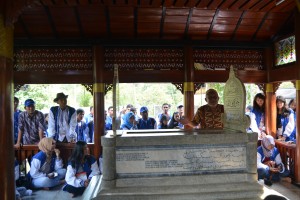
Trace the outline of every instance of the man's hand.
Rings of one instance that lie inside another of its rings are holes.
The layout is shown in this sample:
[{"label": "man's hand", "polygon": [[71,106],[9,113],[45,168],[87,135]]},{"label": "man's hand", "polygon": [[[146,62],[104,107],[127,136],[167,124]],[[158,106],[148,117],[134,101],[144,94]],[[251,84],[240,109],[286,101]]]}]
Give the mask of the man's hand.
[{"label": "man's hand", "polygon": [[280,171],[280,169],[279,168],[271,167],[270,166],[270,171],[274,173],[279,173]]},{"label": "man's hand", "polygon": [[90,181],[89,180],[88,178],[86,181],[85,179],[84,186],[85,187],[87,187],[88,186]]},{"label": "man's hand", "polygon": [[46,175],[48,176],[47,177],[50,179],[54,178],[54,173],[50,173]]},{"label": "man's hand", "polygon": [[14,146],[15,148],[20,149],[21,145],[20,142],[17,142]]}]

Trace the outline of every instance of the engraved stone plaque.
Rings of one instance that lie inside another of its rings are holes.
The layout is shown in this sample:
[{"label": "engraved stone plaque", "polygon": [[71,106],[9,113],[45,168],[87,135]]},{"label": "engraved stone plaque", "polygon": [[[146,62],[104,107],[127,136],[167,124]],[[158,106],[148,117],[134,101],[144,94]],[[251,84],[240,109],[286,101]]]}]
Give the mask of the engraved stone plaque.
[{"label": "engraved stone plaque", "polygon": [[242,171],[246,169],[246,146],[220,146],[182,147],[163,147],[159,148],[157,147],[129,148],[116,149],[116,168],[118,176],[129,177],[135,175],[166,175],[198,174],[204,173],[223,172],[229,172]]},{"label": "engraved stone plaque", "polygon": [[230,69],[229,78],[226,83],[224,91],[224,127],[230,129],[239,130],[243,132],[246,132],[246,128],[249,127],[250,123],[250,119],[245,115],[245,110],[246,94],[244,85],[235,75],[233,68],[231,65]]}]

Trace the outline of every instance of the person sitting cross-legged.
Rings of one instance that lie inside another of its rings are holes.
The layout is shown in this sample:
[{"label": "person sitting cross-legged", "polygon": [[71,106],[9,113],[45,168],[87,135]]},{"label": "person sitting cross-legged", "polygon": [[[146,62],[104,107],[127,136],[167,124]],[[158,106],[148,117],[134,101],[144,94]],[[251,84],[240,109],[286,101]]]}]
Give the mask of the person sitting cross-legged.
[{"label": "person sitting cross-legged", "polygon": [[66,184],[63,188],[63,190],[68,192],[72,194],[72,197],[79,196],[77,195],[82,195],[85,189],[89,184],[93,176],[101,174],[100,173],[99,168],[97,162],[97,161],[93,156],[89,155],[89,150],[86,142],[82,141],[78,141],[76,144],[68,163],[66,176],[65,181],[66,179]]},{"label": "person sitting cross-legged", "polygon": [[40,152],[34,155],[31,162],[30,173],[29,173],[32,180],[31,184],[35,188],[45,188],[43,189],[48,190],[51,188],[64,183],[64,178],[67,170],[63,168],[63,163],[60,157],[60,151],[54,147],[56,147],[56,141],[51,138],[43,138],[38,145]]}]

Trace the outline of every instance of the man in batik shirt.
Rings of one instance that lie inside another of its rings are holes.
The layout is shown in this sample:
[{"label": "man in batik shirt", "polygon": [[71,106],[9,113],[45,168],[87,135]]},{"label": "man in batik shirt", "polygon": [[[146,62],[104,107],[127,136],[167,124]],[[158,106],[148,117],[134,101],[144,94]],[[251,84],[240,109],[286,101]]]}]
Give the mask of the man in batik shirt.
[{"label": "man in batik shirt", "polygon": [[179,121],[185,125],[188,125],[194,127],[198,126],[199,124],[199,128],[204,129],[222,129],[223,127],[222,116],[224,112],[224,106],[220,104],[218,104],[219,98],[217,91],[213,89],[209,89],[206,93],[206,97],[205,100],[207,103],[206,105],[199,107],[192,121],[188,121],[187,118]]},{"label": "man in batik shirt", "polygon": [[25,145],[33,144],[37,144],[44,136],[44,117],[43,113],[37,110],[35,110],[35,102],[31,99],[27,99],[24,104],[25,106],[25,111],[21,112],[19,116],[18,127],[19,130],[18,135],[17,143],[15,145],[16,148],[19,148],[21,143]]}]

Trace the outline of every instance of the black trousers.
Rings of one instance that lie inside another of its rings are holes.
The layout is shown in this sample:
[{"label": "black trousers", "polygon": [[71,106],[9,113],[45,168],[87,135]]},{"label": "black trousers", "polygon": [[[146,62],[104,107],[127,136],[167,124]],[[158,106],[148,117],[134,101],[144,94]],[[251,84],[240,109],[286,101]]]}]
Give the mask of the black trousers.
[{"label": "black trousers", "polygon": [[85,189],[85,187],[75,187],[67,184],[63,189],[63,190],[73,194],[76,196],[82,195]]}]

